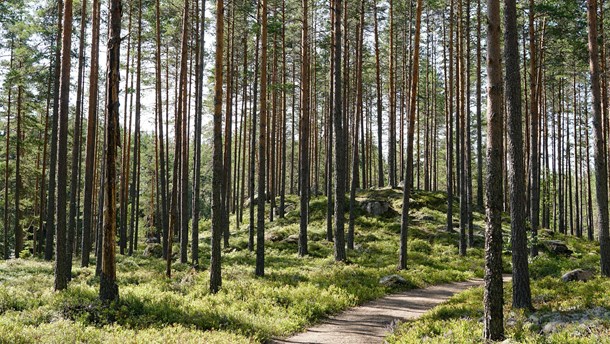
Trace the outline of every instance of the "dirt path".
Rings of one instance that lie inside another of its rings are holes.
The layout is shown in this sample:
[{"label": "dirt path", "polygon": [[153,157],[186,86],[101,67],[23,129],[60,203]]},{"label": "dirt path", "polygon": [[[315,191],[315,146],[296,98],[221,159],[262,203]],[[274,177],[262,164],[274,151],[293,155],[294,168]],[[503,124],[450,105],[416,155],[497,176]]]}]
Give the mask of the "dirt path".
[{"label": "dirt path", "polygon": [[[417,318],[430,309],[446,300],[455,294],[472,287],[483,285],[483,279],[476,279],[464,282],[459,282],[433,286],[423,289],[417,289],[395,294],[392,294],[348,310],[322,321],[319,325],[310,328],[306,331],[288,338],[271,340],[272,344],[299,343],[367,344],[382,343],[385,336],[390,332],[393,325],[400,321]],[[508,281],[510,277],[505,276],[504,281]]]}]

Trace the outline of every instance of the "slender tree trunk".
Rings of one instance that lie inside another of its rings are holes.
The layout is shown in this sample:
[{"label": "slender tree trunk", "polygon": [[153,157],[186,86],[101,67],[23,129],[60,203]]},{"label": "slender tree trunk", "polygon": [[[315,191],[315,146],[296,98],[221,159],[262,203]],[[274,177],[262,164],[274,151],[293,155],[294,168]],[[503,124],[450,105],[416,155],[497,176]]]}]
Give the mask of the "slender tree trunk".
[{"label": "slender tree trunk", "polygon": [[[258,101],[258,82],[259,60],[259,50],[260,32],[257,31],[255,42],[255,64],[253,88],[252,107],[252,118],[251,125],[252,129],[251,138],[250,165],[250,179],[249,183],[250,205],[249,236],[248,247],[249,251],[254,251],[255,221],[254,211],[255,201],[255,181],[256,155],[257,151],[256,142],[257,107]],[[260,18],[260,3],[257,1],[257,22]],[[294,109],[293,111],[293,130],[292,146],[293,150],[294,151]],[[294,158],[293,160],[292,167],[294,164]]]},{"label": "slender tree trunk", "polygon": [[197,76],[196,80],[197,86],[197,90],[194,136],[194,152],[193,175],[192,233],[191,244],[192,265],[195,269],[199,269],[199,223],[200,201],[201,161],[201,133],[203,105],[202,97],[203,89],[203,74],[205,66],[204,60],[205,48],[205,2],[203,0],[199,23],[201,26],[199,33],[197,47]]},{"label": "slender tree trunk", "polygon": [[[138,0],[138,36],[136,64],[136,87],[135,92],[136,98],[135,121],[135,125],[133,151],[133,163],[130,192],[131,212],[130,224],[128,236],[128,255],[133,255],[134,244],[134,240],[137,240],[137,236],[134,237],[136,219],[138,216],[137,209],[136,194],[139,194],[139,188],[137,188],[139,177],[140,162],[138,153],[140,148],[140,127],[141,105],[141,61],[142,53],[141,49],[142,41],[142,13],[141,0]],[[129,149],[129,147],[125,147],[125,149]]]},{"label": "slender tree trunk", "polygon": [[401,220],[400,245],[399,254],[399,269],[407,269],[407,241],[408,237],[410,196],[411,192],[413,177],[413,145],[415,125],[415,116],[417,101],[417,97],[419,77],[419,50],[421,30],[421,23],[422,9],[423,5],[422,0],[417,0],[416,16],[415,23],[415,34],[413,50],[413,60],[411,69],[412,73],[411,80],[409,116],[408,118],[407,145],[406,172],[403,191],[403,206]]},{"label": "slender tree trunk", "polygon": [[257,226],[256,235],[256,260],[255,275],[260,277],[264,276],[264,244],[265,204],[266,200],[265,187],[265,175],[266,161],[265,156],[266,152],[267,132],[267,46],[267,0],[261,0],[261,65],[260,98],[260,116],[259,150],[258,192]]},{"label": "slender tree trunk", "polygon": [[[535,244],[537,241],[537,235],[539,220],[539,206],[540,202],[539,197],[539,176],[538,125],[539,121],[537,91],[536,52],[536,46],[534,20],[535,10],[534,11],[535,0],[529,0],[529,35],[530,57],[530,117],[530,140],[529,144],[530,148],[529,161],[529,181],[530,221],[532,229],[532,239]],[[538,247],[533,243],[530,253],[534,258],[538,253]]]},{"label": "slender tree trunk", "polygon": [[501,215],[503,203],[502,172],[503,146],[502,142],[503,116],[503,103],[502,96],[503,86],[501,60],[501,35],[500,4],[499,0],[487,0],[487,20],[488,24],[487,49],[488,108],[487,113],[488,131],[486,190],[487,199],[486,204],[485,257],[484,317],[484,340],[500,340],[504,339],[503,314],[502,252],[502,238]]},{"label": "slender tree trunk", "polygon": [[308,0],[302,0],[303,13],[302,16],[303,20],[301,46],[301,113],[299,143],[300,143],[300,172],[299,174],[301,187],[300,202],[300,220],[299,243],[298,252],[299,256],[304,256],[308,254],[307,236],[308,214],[310,166],[308,149],[310,132],[309,126],[310,122],[310,111],[309,107],[310,103],[309,97],[310,93],[310,73],[309,69],[310,65],[309,54],[309,31],[308,17],[309,15]]},{"label": "slender tree trunk", "polygon": [[[8,92],[7,112],[6,127],[6,140],[5,157],[4,196],[4,259],[7,260],[10,258],[10,253],[8,232],[9,224],[9,213],[8,209],[9,201],[9,178],[10,174],[9,171],[10,149],[10,127],[12,87],[9,87]],[[14,44],[11,39],[10,64],[10,70],[13,70],[14,52]]]},{"label": "slender tree trunk", "polygon": [[119,137],[119,87],[121,12],[121,0],[111,0],[110,5],[110,27],[108,45],[107,64],[108,68],[107,75],[107,104],[106,139],[104,159],[105,163],[103,238],[103,244],[101,260],[100,291],[100,299],[104,302],[109,302],[119,299],[118,288],[116,281],[116,177],[116,162],[117,148],[120,144]]},{"label": "slender tree trunk", "polygon": [[161,41],[160,34],[161,30],[160,21],[160,7],[159,0],[155,0],[155,7],[156,14],[155,23],[156,48],[155,65],[155,88],[157,108],[156,109],[158,132],[160,167],[160,186],[159,191],[161,194],[161,216],[163,232],[163,253],[166,254],[169,241],[168,231],[169,227],[169,220],[167,202],[167,190],[166,157],[164,141],[163,114],[161,82]]},{"label": "slender tree trunk", "polygon": [[378,172],[378,180],[377,184],[379,188],[384,186],[383,160],[382,145],[382,132],[383,134],[382,112],[383,102],[382,104],[381,90],[382,86],[381,82],[380,67],[380,59],[378,26],[377,5],[377,1],[375,1],[374,8],[374,28],[376,71],[376,92],[377,98],[376,102],[377,116],[377,138]]},{"label": "slender tree trunk", "polygon": [[67,160],[68,123],[70,80],[71,43],[72,25],[72,0],[66,0],[64,4],[62,39],[62,49],[60,79],[60,100],[58,130],[57,155],[58,162],[57,169],[57,206],[55,210],[57,217],[57,236],[54,290],[62,290],[67,288],[68,276],[67,252],[66,219],[67,164],[63,163]]},{"label": "slender tree trunk", "polygon": [[598,209],[598,219],[601,262],[601,274],[604,276],[610,276],[610,242],[608,226],[608,196],[607,173],[605,161],[606,157],[603,137],[602,124],[602,117],[600,87],[600,76],[599,55],[597,39],[597,0],[588,0],[587,4],[588,34],[590,69],[592,88],[593,123],[595,138],[595,156],[596,190]]},{"label": "slender tree trunk", "polygon": [[344,212],[346,176],[345,169],[346,165],[345,152],[345,142],[342,92],[342,73],[341,69],[342,61],[342,41],[341,22],[342,0],[333,0],[334,21],[333,25],[334,35],[334,79],[335,83],[334,88],[334,103],[335,151],[335,191],[335,228],[334,255],[335,261],[346,261],[344,230]]},{"label": "slender tree trunk", "polygon": [[[355,123],[354,126],[353,143],[352,148],[353,152],[352,163],[352,176],[350,192],[349,207],[349,218],[347,238],[347,248],[353,251],[354,247],[356,204],[355,197],[359,182],[358,172],[360,163],[359,160],[359,139],[360,121],[363,111],[363,95],[362,78],[363,48],[364,6],[364,1],[360,0],[360,16],[357,31],[357,45],[356,74],[356,109],[354,119]],[[364,140],[364,136],[360,136],[360,140]]]},{"label": "slender tree trunk", "polygon": [[46,232],[45,249],[45,260],[51,261],[53,254],[53,245],[55,233],[56,192],[57,158],[57,147],[58,131],[59,109],[60,81],[60,71],[62,47],[61,49],[62,39],[63,23],[62,19],[63,11],[63,0],[58,0],[58,23],[56,43],[55,66],[55,76],[54,91],[53,117],[51,131],[50,171],[48,191]]},{"label": "slender tree trunk", "polygon": [[516,4],[516,0],[505,0],[505,10],[504,14],[505,28],[504,40],[505,44],[504,59],[506,64],[505,85],[505,94],[507,107],[508,141],[508,160],[509,167],[508,172],[510,199],[511,231],[513,277],[513,308],[532,308],[529,276],[525,208],[526,208],[525,173],[523,151],[523,143],[521,103],[521,83],[519,69],[519,59]]},{"label": "slender tree trunk", "polygon": [[67,263],[68,279],[71,279],[72,261],[72,254],[74,246],[77,223],[76,219],[78,210],[77,204],[78,194],[78,178],[80,170],[79,158],[80,156],[81,142],[80,144],[82,134],[81,127],[82,101],[84,56],[84,51],[86,35],[87,9],[87,0],[81,2],[80,44],[79,42],[78,65],[76,108],[72,152],[72,169],[70,179],[70,198],[67,248]]},{"label": "slender tree trunk", "polygon": [[[128,90],[133,90],[133,56],[131,52],[132,21],[133,9],[136,7],[133,2],[135,0],[129,0],[129,8],[127,34],[127,47],[125,77],[125,84],[123,116],[123,138],[121,164],[120,190],[119,199],[120,208],[119,221],[119,251],[123,256],[126,247],[127,225],[128,189],[130,161],[129,160],[131,140],[132,107],[133,97],[133,92]],[[127,106],[127,98],[131,94],[129,106]],[[129,122],[127,122],[128,114],[129,110]],[[128,84],[131,79],[131,85]]]},{"label": "slender tree trunk", "polygon": [[476,103],[477,131],[477,206],[480,211],[484,208],[483,199],[483,157],[482,134],[482,116],[481,105],[482,99],[481,95],[482,91],[482,78],[481,76],[482,72],[481,63],[482,59],[481,48],[481,23],[482,19],[481,4],[481,0],[477,0],[477,55],[476,59],[477,63],[476,80]]},{"label": "slender tree trunk", "polygon": [[[389,40],[388,44],[389,50],[388,54],[389,56],[388,79],[389,83],[389,92],[388,96],[389,100],[389,124],[388,153],[389,175],[389,183],[392,188],[397,187],[396,162],[396,94],[394,70],[394,42],[393,35],[394,37],[393,29],[394,25],[393,20],[394,13],[393,8],[393,0],[389,0],[389,20],[388,24],[389,28]],[[349,53],[346,49],[345,56],[349,55]]]},{"label": "slender tree trunk", "polygon": [[221,197],[222,190],[220,186],[223,178],[222,126],[223,69],[224,21],[224,0],[216,0],[216,38],[214,102],[213,130],[214,134],[213,141],[212,207],[212,228],[211,251],[210,274],[210,292],[217,293],[220,288],[222,283],[221,270],[221,243],[223,220]]}]

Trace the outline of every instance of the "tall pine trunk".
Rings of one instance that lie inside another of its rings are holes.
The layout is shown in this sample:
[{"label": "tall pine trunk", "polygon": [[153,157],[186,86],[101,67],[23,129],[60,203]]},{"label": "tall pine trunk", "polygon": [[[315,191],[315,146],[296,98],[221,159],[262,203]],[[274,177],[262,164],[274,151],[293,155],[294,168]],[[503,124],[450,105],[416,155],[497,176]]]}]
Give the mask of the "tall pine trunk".
[{"label": "tall pine trunk", "polygon": [[500,4],[499,0],[488,0],[487,11],[488,32],[487,37],[487,83],[488,91],[487,114],[488,132],[486,193],[485,265],[484,308],[484,340],[500,340],[504,339],[503,314],[502,252],[502,235],[501,216],[503,205],[502,161],[503,157],[503,86],[501,60],[501,35]]}]

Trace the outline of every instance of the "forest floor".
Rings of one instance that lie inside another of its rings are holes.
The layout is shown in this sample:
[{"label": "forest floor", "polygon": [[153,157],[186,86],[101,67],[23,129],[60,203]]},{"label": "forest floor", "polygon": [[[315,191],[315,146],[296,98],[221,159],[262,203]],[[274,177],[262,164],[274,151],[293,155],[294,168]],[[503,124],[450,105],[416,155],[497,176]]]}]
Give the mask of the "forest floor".
[{"label": "forest floor", "polygon": [[[391,294],[353,308],[324,320],[318,325],[310,328],[305,332],[283,339],[271,340],[272,344],[312,343],[321,344],[372,344],[383,343],[385,338],[399,322],[416,319],[420,317],[426,312],[455,294],[471,288],[483,285],[483,279],[478,278],[462,282],[456,282]],[[505,275],[505,282],[510,280],[510,275]]]},{"label": "forest floor", "polygon": [[[117,272],[120,300],[107,308],[98,302],[99,278],[95,277],[94,267],[81,268],[75,260],[72,280],[67,290],[59,293],[53,291],[53,263],[36,258],[17,259],[0,262],[0,343],[53,343],[72,342],[105,343],[241,343],[264,342],[272,338],[286,338],[342,311],[396,292],[483,277],[483,213],[474,213],[475,247],[469,248],[466,257],[459,257],[457,247],[458,233],[445,231],[446,195],[442,193],[414,192],[409,241],[409,270],[397,271],[401,199],[401,190],[364,190],[358,196],[360,201],[375,200],[390,203],[391,209],[384,215],[373,217],[358,207],[356,222],[355,249],[348,251],[348,263],[335,263],[333,257],[333,243],[326,241],[326,197],[314,197],[310,202],[309,255],[303,258],[298,257],[295,237],[299,227],[298,198],[291,196],[286,199],[291,209],[284,218],[266,224],[266,274],[264,278],[254,277],[255,254],[248,250],[248,223],[237,226],[232,215],[230,246],[223,251],[223,283],[221,291],[214,295],[209,293],[209,220],[200,225],[201,271],[194,271],[189,264],[174,263],[172,278],[165,278],[165,264],[162,259],[144,255],[145,244],[141,242],[133,256],[117,255]],[[559,275],[572,265],[578,267],[597,266],[599,254],[588,255],[584,253],[577,262],[559,263],[553,258],[544,256],[532,263],[534,276]],[[380,277],[399,274],[406,282],[394,287],[380,285]],[[595,245],[575,241],[580,246],[572,249],[577,252],[595,252]],[[401,329],[389,339],[398,342],[413,337]],[[504,272],[510,272],[510,257],[509,252],[504,261]],[[454,228],[459,208],[455,202]],[[508,235],[504,247],[509,251]],[[179,251],[176,243],[174,253]]]},{"label": "forest floor", "polygon": [[[555,255],[545,252],[530,260],[530,270],[533,310],[518,310],[512,308],[512,284],[504,283],[504,319],[506,340],[502,343],[585,343],[589,344],[610,343],[610,278],[599,278],[599,243],[542,230],[540,240],[562,240],[574,252],[571,256]],[[424,343],[482,343],[483,323],[483,287],[476,287],[455,295],[446,302],[434,308],[417,319],[408,320],[396,326],[394,333],[385,339],[389,344]],[[592,271],[596,277],[587,281],[578,281],[564,282],[561,278],[562,274],[577,268]],[[504,255],[504,261],[510,260],[510,255]]]}]

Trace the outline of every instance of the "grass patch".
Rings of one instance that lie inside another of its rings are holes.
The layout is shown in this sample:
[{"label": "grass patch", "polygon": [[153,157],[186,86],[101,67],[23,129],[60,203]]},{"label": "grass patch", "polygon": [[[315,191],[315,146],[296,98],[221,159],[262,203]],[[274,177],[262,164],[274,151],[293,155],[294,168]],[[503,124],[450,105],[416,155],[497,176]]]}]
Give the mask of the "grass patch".
[{"label": "grass patch", "polygon": [[[254,277],[255,253],[247,251],[248,225],[243,223],[238,229],[232,221],[231,246],[223,251],[223,287],[216,296],[209,293],[209,274],[205,270],[210,257],[210,222],[201,223],[200,253],[204,271],[194,272],[188,264],[174,263],[172,279],[164,277],[164,260],[142,256],[145,245],[141,243],[133,257],[117,255],[117,272],[121,300],[106,308],[97,301],[99,279],[95,277],[94,268],[79,268],[75,260],[72,281],[67,290],[59,293],[53,292],[53,264],[34,258],[0,262],[0,342],[15,343],[62,342],[115,343],[195,342],[224,343],[259,342],[297,332],[329,315],[395,291],[379,285],[378,280],[385,275],[398,273],[409,282],[407,289],[483,276],[483,250],[479,248],[470,249],[467,257],[459,257],[457,249],[458,234],[444,231],[443,194],[418,192],[413,195],[415,207],[410,232],[408,270],[396,272],[400,228],[399,217],[371,217],[359,210],[356,221],[355,250],[348,252],[348,263],[335,263],[333,259],[333,242],[326,242],[326,197],[317,197],[311,200],[309,235],[309,256],[302,258],[297,257],[297,244],[283,239],[298,233],[299,208],[287,212],[285,218],[267,224],[266,232],[276,234],[280,240],[266,241],[266,275],[263,279]],[[359,198],[376,197],[392,200],[392,206],[400,206],[402,195],[400,190],[383,189],[376,193],[369,190],[359,194]],[[298,205],[298,197],[289,196],[285,202]],[[482,226],[482,217],[478,213],[475,224]]]},{"label": "grass patch", "polygon": [[[505,300],[504,315],[506,339],[511,343],[610,343],[610,296],[607,292],[610,288],[610,280],[597,278],[587,282],[562,282],[560,278],[562,274],[576,268],[588,269],[599,273],[599,249],[596,243],[572,237],[542,232],[541,240],[552,239],[565,241],[570,249],[575,251],[572,257],[550,256],[544,253],[530,261],[530,267],[532,294],[535,311],[527,312],[512,309],[512,284],[505,284]],[[392,344],[405,343],[482,343],[483,287],[472,289],[456,295],[447,302],[434,308],[419,319],[399,324],[387,341]]]}]

